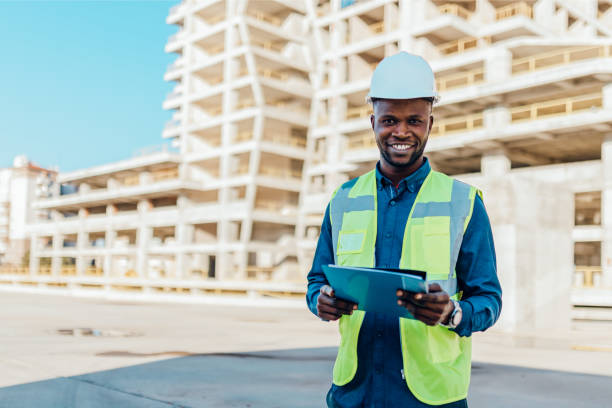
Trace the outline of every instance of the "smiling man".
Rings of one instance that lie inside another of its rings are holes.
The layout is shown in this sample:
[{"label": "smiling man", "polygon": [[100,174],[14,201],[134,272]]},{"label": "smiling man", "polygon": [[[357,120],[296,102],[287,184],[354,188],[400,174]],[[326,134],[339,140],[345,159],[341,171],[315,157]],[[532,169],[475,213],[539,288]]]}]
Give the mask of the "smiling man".
[{"label": "smiling man", "polygon": [[[311,311],[325,321],[339,320],[341,340],[333,372],[333,383],[327,395],[327,406],[345,408],[368,407],[466,407],[471,365],[471,333],[485,330],[494,324],[501,310],[501,288],[497,277],[495,255],[490,224],[479,191],[475,188],[432,170],[424,151],[434,120],[432,109],[437,98],[433,72],[423,58],[402,52],[381,60],[373,74],[369,96],[374,111],[370,119],[381,159],[370,172],[345,183],[336,190],[326,210],[312,267],[308,277],[307,303]],[[427,294],[417,294],[401,291],[380,296],[395,296],[398,304],[411,312],[415,319],[406,319],[378,313],[365,313],[350,302],[336,298],[322,271],[322,264],[425,270],[432,283]],[[355,240],[356,234],[362,234],[361,239]]]}]

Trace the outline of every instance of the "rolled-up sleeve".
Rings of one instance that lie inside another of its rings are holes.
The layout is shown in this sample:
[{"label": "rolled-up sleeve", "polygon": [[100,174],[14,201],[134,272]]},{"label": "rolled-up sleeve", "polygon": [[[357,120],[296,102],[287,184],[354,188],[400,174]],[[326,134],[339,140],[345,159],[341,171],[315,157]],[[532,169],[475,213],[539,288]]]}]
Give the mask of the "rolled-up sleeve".
[{"label": "rolled-up sleeve", "polygon": [[321,230],[316,249],[311,269],[307,275],[308,287],[306,298],[307,304],[312,313],[318,316],[317,309],[317,302],[321,287],[328,283],[321,266],[334,263],[330,216],[329,215],[329,206],[328,204],[321,227]]},{"label": "rolled-up sleeve", "polygon": [[463,291],[460,303],[463,313],[462,321],[455,330],[460,336],[469,336],[474,332],[483,331],[492,326],[497,320],[501,311],[502,302],[501,298],[502,292],[497,273],[496,258],[490,222],[482,200],[477,196],[474,205],[472,217],[465,232],[456,267],[459,290]]}]

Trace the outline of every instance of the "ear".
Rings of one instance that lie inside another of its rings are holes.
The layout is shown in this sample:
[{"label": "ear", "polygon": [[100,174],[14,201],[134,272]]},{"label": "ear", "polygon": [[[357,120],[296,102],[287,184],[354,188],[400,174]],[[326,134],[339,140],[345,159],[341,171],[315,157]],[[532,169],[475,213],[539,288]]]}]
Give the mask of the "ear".
[{"label": "ear", "polygon": [[371,126],[374,131],[375,116],[374,114],[371,114],[370,117]]},{"label": "ear", "polygon": [[431,132],[431,130],[434,122],[434,118],[432,114],[431,116],[430,114],[429,121],[428,136]]}]

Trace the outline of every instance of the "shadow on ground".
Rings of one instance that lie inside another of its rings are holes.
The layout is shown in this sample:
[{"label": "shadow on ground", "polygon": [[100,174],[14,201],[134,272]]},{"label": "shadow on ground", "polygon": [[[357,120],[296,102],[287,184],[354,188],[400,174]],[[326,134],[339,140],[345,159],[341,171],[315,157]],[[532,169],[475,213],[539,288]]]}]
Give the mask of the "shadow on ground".
[{"label": "shadow on ground", "polygon": [[[100,352],[99,356],[131,356],[135,358],[154,355],[169,355],[170,359],[71,377],[65,377],[8,387],[0,388],[0,408],[56,407],[101,408],[215,407],[272,408],[302,407],[315,408],[324,406],[324,395],[328,389],[336,348],[312,348],[248,353],[191,354],[179,351],[150,354],[116,351]],[[573,407],[608,407],[612,398],[612,377],[568,373],[474,362],[469,403],[471,408]]]}]

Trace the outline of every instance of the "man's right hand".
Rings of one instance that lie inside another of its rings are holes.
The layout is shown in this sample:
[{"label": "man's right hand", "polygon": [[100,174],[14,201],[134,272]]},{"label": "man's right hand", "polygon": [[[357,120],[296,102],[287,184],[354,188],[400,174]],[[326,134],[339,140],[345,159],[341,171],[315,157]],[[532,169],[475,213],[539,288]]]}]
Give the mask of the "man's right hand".
[{"label": "man's right hand", "polygon": [[325,321],[334,321],[339,319],[343,315],[351,315],[358,305],[352,302],[336,298],[333,288],[328,285],[323,285],[320,290],[320,295],[318,296],[317,307],[318,316]]}]

